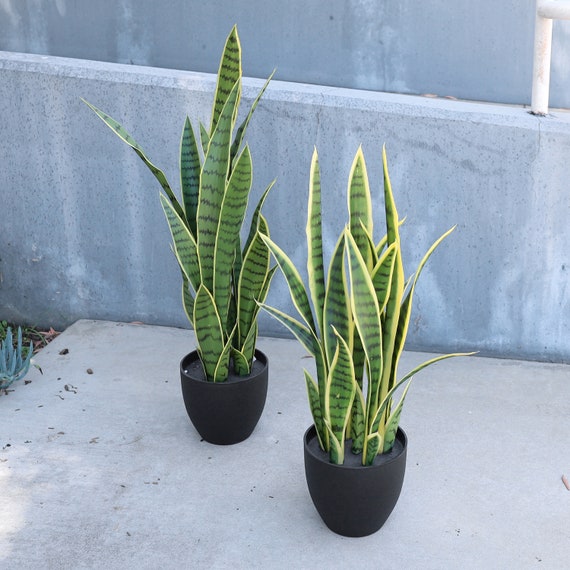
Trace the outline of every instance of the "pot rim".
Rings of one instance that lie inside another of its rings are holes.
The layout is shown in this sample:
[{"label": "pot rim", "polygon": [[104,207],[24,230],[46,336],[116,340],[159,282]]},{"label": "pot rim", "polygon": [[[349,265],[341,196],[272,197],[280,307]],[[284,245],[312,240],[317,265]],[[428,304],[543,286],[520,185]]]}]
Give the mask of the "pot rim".
[{"label": "pot rim", "polygon": [[384,457],[381,462],[370,465],[360,465],[335,464],[328,461],[328,454],[320,448],[319,444],[317,449],[321,452],[318,456],[308,445],[309,438],[317,438],[316,426],[312,424],[305,432],[303,438],[304,449],[313,458],[329,465],[331,469],[337,468],[344,470],[357,470],[383,467],[399,459],[402,454],[406,452],[408,443],[407,435],[403,429],[399,425],[396,437],[402,445],[402,450],[391,457],[387,457],[391,452],[378,455],[375,460]]}]

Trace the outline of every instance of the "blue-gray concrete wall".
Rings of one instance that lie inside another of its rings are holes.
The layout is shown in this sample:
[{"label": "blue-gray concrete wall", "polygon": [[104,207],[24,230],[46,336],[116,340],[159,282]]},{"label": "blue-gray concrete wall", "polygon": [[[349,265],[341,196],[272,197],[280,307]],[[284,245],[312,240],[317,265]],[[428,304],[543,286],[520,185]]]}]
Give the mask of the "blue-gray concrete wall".
[{"label": "blue-gray concrete wall", "polygon": [[[434,94],[464,99],[521,104],[530,103],[535,0],[431,0],[425,3],[414,0],[330,0],[318,2],[314,0],[250,0],[246,2],[182,0],[98,0],[94,2],[79,2],[75,0],[1,0],[0,5],[0,50],[43,54],[216,73],[221,46],[232,24],[238,24],[245,53],[245,68],[251,77],[266,77],[275,66],[280,80],[412,94]],[[570,108],[570,22],[555,22],[552,70],[551,106]]]},{"label": "blue-gray concrete wall", "polygon": [[[544,118],[534,117],[521,108],[305,85],[274,81],[259,106],[248,132],[255,172],[254,199],[275,176],[278,181],[264,208],[274,236],[304,273],[305,257],[304,233],[309,167],[314,144],[321,158],[327,252],[332,247],[346,220],[345,190],[350,166],[358,145],[362,143],[376,200],[381,196],[381,144],[386,143],[399,213],[408,217],[402,231],[408,275],[434,239],[455,223],[458,227],[431,260],[420,279],[408,346],[430,350],[476,349],[488,354],[570,362],[570,195],[570,115],[563,111]],[[214,75],[20,54],[0,53],[0,276],[0,317],[60,328],[82,317],[186,326],[180,302],[179,272],[169,247],[169,233],[159,204],[157,183],[139,159],[79,99],[85,98],[121,121],[173,183],[178,185],[177,164],[178,142],[185,113],[194,121],[208,121],[215,82]],[[282,279],[276,277],[269,301],[288,311],[292,308]],[[244,98],[251,101],[262,82],[246,78]],[[262,334],[285,334],[276,323],[263,317]],[[377,236],[382,233],[381,206],[378,202]]]}]

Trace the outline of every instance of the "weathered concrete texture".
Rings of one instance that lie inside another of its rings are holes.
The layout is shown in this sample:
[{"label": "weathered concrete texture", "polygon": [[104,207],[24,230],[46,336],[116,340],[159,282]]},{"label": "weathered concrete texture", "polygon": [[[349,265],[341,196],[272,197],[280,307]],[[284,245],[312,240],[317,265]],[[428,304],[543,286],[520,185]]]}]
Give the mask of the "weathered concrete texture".
[{"label": "weathered concrete texture", "polygon": [[[328,255],[347,219],[345,191],[350,165],[359,144],[363,144],[377,211],[376,238],[384,234],[381,197],[381,144],[386,143],[399,213],[408,218],[402,229],[407,274],[411,274],[428,246],[451,225],[459,226],[426,267],[419,284],[410,335],[410,347],[439,351],[473,349],[496,355],[559,361],[570,361],[570,322],[569,281],[570,205],[566,182],[570,177],[570,114],[561,112],[545,118],[532,117],[523,108],[461,102],[287,83],[274,81],[259,106],[248,131],[254,166],[253,202],[274,177],[278,180],[264,208],[273,236],[304,274],[306,251],[304,234],[309,167],[314,144],[319,150],[323,185],[325,250]],[[62,327],[82,317],[187,326],[181,308],[179,271],[169,248],[169,234],[158,199],[158,184],[137,156],[79,101],[82,96],[121,121],[177,188],[178,142],[185,114],[195,121],[208,121],[215,82],[213,75],[7,53],[0,55],[1,153],[0,186],[6,198],[0,211],[1,317]],[[287,310],[293,310],[282,278],[277,276],[269,302]],[[260,325],[263,334],[282,335],[284,329],[264,315]],[[247,78],[244,99],[250,103],[263,82]]]},{"label": "weathered concrete texture", "polygon": [[[289,340],[261,339],[260,348],[270,357],[270,381],[267,404],[257,428],[248,440],[236,446],[215,446],[202,442],[187,418],[180,392],[178,366],[179,358],[194,347],[192,333],[178,329],[82,321],[71,327],[36,357],[45,374],[32,370],[27,386],[20,382],[8,396],[0,396],[0,567],[30,570],[228,568],[292,569],[325,568],[493,569],[566,568],[570,533],[567,522],[569,493],[561,482],[561,474],[570,475],[569,402],[568,366],[482,358],[456,359],[425,370],[413,382],[401,420],[409,439],[407,470],[400,500],[385,526],[377,534],[361,539],[341,538],[328,530],[317,515],[305,485],[301,440],[310,419],[301,369],[311,364],[298,343]],[[407,352],[401,367],[403,372],[429,355]]]},{"label": "weathered concrete texture", "polygon": [[[412,94],[432,93],[466,99],[523,104],[530,103],[534,29],[535,0],[467,0],[418,2],[414,0],[391,2],[380,0],[333,0],[323,3],[300,0],[250,0],[240,3],[223,1],[173,0],[161,3],[137,0],[102,0],[89,4],[59,0],[4,0],[0,5],[0,50],[80,58],[215,73],[218,67],[220,48],[231,26],[237,22],[245,52],[245,63],[252,77],[265,77],[276,66],[281,80]],[[570,108],[569,70],[570,23],[558,21],[554,24],[551,93],[551,106]]]}]

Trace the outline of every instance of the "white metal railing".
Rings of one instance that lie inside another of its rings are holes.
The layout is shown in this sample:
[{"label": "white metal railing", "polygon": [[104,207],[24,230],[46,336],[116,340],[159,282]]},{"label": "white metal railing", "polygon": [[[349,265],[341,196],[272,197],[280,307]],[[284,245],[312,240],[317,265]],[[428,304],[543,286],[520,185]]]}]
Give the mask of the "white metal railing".
[{"label": "white metal railing", "polygon": [[533,73],[533,80],[531,106],[531,113],[537,115],[544,115],[548,114],[552,35],[553,19],[570,20],[570,0],[537,0],[536,9]]}]

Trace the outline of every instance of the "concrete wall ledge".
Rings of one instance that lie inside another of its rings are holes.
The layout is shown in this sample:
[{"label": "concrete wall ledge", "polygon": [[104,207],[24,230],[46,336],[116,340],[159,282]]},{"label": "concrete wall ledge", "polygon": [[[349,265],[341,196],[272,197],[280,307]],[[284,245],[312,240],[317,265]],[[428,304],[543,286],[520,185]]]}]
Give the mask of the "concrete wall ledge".
[{"label": "concrete wall ledge", "polygon": [[[566,181],[570,179],[570,113],[559,110],[544,118],[531,116],[525,108],[272,81],[248,131],[255,172],[255,197],[272,178],[279,180],[264,209],[274,236],[302,270],[305,264],[304,232],[309,164],[314,145],[318,148],[322,172],[326,242],[329,251],[346,219],[345,190],[350,165],[358,144],[363,144],[372,188],[381,188],[380,148],[386,142],[398,208],[407,218],[403,231],[406,270],[411,274],[424,251],[447,227],[457,224],[457,230],[435,255],[419,281],[409,347],[428,351],[475,349],[489,355],[570,362],[570,200]],[[62,327],[82,317],[187,326],[180,307],[178,270],[169,250],[168,232],[157,197],[158,186],[137,156],[111,134],[80,100],[82,96],[121,121],[176,188],[178,141],[185,114],[196,123],[209,120],[215,75],[27,54],[0,52],[0,154],[3,158],[0,180],[5,206],[0,209],[0,317]],[[291,311],[283,280],[276,279],[269,302]],[[263,82],[257,79],[244,80],[244,98],[251,101]],[[277,324],[263,317],[261,327],[263,334],[284,335]],[[376,236],[384,232],[379,201]]]}]

